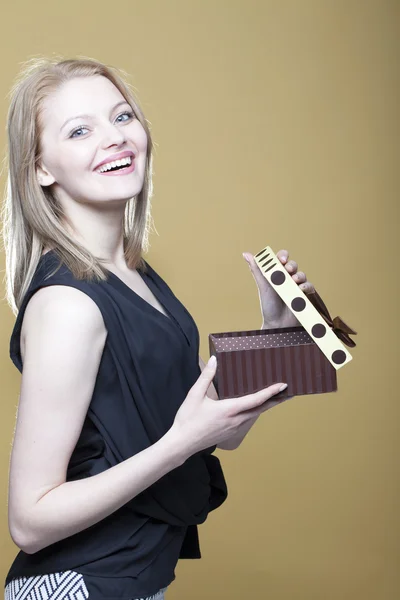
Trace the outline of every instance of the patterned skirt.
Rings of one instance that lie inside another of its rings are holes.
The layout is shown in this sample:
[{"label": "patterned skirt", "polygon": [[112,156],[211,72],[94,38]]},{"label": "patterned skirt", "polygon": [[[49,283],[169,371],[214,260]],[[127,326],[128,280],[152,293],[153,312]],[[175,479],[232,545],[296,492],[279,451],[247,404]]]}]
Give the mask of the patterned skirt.
[{"label": "patterned skirt", "polygon": [[[9,582],[5,588],[4,600],[85,600],[89,598],[89,594],[82,574],[70,570],[57,573],[26,577],[15,578]],[[146,598],[130,599],[133,600],[164,600],[164,593],[167,588],[163,588],[155,594]]]}]

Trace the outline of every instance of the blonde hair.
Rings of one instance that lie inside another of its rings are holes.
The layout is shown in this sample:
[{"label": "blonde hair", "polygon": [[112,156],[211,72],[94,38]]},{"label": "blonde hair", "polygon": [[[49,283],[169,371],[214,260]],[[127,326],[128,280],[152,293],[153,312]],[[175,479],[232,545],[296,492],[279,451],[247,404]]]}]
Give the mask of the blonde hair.
[{"label": "blonde hair", "polygon": [[26,62],[10,93],[11,99],[7,121],[8,151],[5,158],[7,172],[7,187],[1,212],[3,241],[6,260],[6,299],[13,312],[17,314],[45,247],[51,247],[60,259],[71,271],[76,278],[90,280],[107,280],[107,272],[101,264],[102,259],[96,257],[72,237],[61,221],[68,221],[64,211],[49,187],[42,188],[37,181],[36,168],[40,158],[40,136],[41,132],[40,113],[43,100],[63,83],[73,78],[100,75],[110,80],[131,106],[137,118],[145,130],[148,140],[143,189],[126,203],[123,230],[125,260],[129,268],[146,270],[142,253],[148,251],[148,237],[151,226],[150,201],[152,194],[152,154],[153,146],[148,124],[124,72],[92,59],[79,57],[75,59],[63,59],[35,58]]}]

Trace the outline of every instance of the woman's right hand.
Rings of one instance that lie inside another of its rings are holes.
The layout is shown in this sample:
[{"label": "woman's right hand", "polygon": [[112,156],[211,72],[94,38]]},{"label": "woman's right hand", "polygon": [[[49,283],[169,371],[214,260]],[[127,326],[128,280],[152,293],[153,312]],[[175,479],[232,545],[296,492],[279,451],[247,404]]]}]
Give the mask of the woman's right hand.
[{"label": "woman's right hand", "polygon": [[207,397],[207,391],[214,378],[216,371],[217,362],[215,358],[208,362],[198,379],[190,390],[176,415],[172,428],[179,437],[190,456],[202,450],[221,443],[235,435],[242,424],[259,415],[273,406],[284,401],[284,399],[268,403],[273,396],[278,393],[284,382],[274,384],[257,392],[236,398],[230,398],[220,401]]}]

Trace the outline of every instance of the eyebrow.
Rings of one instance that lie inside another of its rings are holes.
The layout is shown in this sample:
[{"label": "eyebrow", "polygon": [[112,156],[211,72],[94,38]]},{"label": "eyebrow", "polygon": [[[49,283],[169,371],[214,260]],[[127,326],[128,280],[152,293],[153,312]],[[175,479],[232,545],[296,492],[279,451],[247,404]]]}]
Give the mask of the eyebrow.
[{"label": "eyebrow", "polygon": [[[64,128],[67,123],[73,120],[81,118],[93,118],[93,116],[88,114],[81,114],[83,115],[78,115],[67,119],[60,128],[60,132]],[[110,114],[119,106],[124,104],[128,104],[130,103],[125,100],[119,102],[111,109]]]}]

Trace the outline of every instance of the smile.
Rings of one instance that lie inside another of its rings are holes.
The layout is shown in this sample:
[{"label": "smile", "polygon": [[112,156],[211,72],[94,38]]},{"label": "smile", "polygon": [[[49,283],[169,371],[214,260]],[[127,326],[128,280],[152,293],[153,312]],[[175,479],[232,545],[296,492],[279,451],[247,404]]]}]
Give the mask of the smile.
[{"label": "smile", "polygon": [[115,174],[132,172],[134,169],[134,162],[130,156],[112,162],[101,165],[96,171],[97,173],[102,174]]}]

